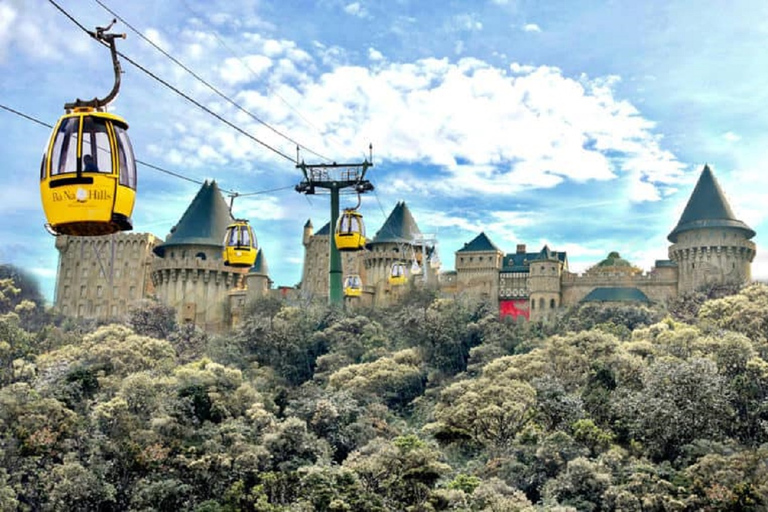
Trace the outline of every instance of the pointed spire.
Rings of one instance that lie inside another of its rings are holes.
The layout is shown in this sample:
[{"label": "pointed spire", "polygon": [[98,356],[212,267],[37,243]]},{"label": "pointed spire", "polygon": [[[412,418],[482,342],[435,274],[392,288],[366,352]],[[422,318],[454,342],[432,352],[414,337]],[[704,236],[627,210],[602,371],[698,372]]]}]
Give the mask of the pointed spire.
[{"label": "pointed spire", "polygon": [[370,243],[411,243],[414,238],[421,233],[409,209],[404,201],[399,201],[388,217],[383,225],[376,234],[374,238]]},{"label": "pointed spire", "polygon": [[268,267],[264,253],[263,249],[259,249],[256,259],[253,266],[249,269],[248,274],[257,274],[268,275]]},{"label": "pointed spire", "polygon": [[164,257],[165,249],[170,246],[189,245],[198,245],[221,246],[225,235],[227,226],[233,221],[228,205],[215,181],[210,182],[206,181],[202,186],[178,222],[171,230],[171,234],[164,243],[154,248],[154,252],[160,257]]},{"label": "pointed spire", "polygon": [[680,219],[676,227],[668,236],[669,242],[676,243],[680,233],[697,229],[708,228],[731,228],[743,231],[747,239],[752,238],[756,233],[744,223],[735,217],[725,196],[710,167],[705,165]]}]

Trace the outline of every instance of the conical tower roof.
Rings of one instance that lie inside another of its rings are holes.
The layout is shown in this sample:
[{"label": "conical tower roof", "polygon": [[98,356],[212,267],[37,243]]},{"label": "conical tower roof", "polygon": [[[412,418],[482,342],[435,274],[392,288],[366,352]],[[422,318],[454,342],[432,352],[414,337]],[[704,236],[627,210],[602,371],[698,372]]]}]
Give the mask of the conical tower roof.
[{"label": "conical tower roof", "polygon": [[410,243],[421,233],[410,211],[403,200],[396,205],[383,225],[370,243]]},{"label": "conical tower roof", "polygon": [[752,238],[756,233],[744,223],[735,217],[721,188],[709,166],[706,164],[677,225],[668,236],[669,242],[676,243],[680,233],[687,231],[704,228],[728,228],[740,230],[744,233],[747,239]]},{"label": "conical tower roof", "polygon": [[253,266],[249,269],[248,274],[257,274],[268,275],[268,267],[264,253],[264,249],[259,249],[256,259]]},{"label": "conical tower roof", "polygon": [[171,230],[171,234],[164,243],[154,248],[154,252],[160,257],[164,257],[166,248],[172,246],[195,245],[205,245],[221,247],[226,231],[227,226],[234,220],[230,213],[229,208],[215,181],[210,182],[206,181],[196,195],[179,221]]}]

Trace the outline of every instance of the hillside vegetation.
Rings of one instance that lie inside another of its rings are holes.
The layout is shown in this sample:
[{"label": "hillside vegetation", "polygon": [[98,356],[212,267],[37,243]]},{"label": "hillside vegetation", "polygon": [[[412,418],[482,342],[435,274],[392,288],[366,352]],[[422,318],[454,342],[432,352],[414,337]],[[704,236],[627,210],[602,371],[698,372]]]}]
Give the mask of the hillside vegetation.
[{"label": "hillside vegetation", "polygon": [[322,306],[293,307],[268,298],[254,303],[239,329],[225,336],[212,336],[174,322],[174,312],[157,303],[145,302],[120,323],[84,326],[45,314],[34,290],[25,295],[12,276],[0,280],[0,510],[387,511],[613,511],[766,510],[768,502],[768,286],[755,283],[725,298],[685,297],[665,309],[584,305],[549,325],[504,323],[486,304],[441,299],[423,290],[413,290],[400,306],[385,310],[342,312]]}]

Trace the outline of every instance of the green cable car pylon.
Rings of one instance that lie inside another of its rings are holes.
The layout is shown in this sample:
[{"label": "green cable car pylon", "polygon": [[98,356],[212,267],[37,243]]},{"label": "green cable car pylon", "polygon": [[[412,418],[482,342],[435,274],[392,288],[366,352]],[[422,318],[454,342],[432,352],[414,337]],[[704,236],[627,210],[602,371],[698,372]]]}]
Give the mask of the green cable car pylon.
[{"label": "green cable car pylon", "polygon": [[307,164],[303,161],[299,162],[297,148],[297,162],[296,167],[302,170],[304,178],[295,188],[297,192],[309,195],[315,194],[318,189],[324,189],[329,191],[331,198],[329,265],[329,304],[339,306],[343,305],[342,268],[340,252],[337,247],[335,237],[339,215],[339,199],[341,190],[350,189],[359,195],[373,190],[374,186],[365,177],[368,168],[372,167],[372,145],[369,145],[369,158],[360,163],[345,163]]}]

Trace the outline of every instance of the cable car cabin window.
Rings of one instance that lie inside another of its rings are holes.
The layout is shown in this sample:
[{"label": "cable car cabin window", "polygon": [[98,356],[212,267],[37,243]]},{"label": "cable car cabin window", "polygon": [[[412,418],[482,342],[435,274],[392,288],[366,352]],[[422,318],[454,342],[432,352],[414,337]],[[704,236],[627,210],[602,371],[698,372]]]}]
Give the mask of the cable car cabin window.
[{"label": "cable car cabin window", "polygon": [[107,126],[104,119],[87,116],[83,117],[82,132],[82,172],[99,172],[109,174],[113,174],[111,148]]},{"label": "cable car cabin window", "polygon": [[343,234],[351,233],[350,232],[351,228],[350,221],[350,217],[346,215],[342,215],[341,219],[339,232]]},{"label": "cable car cabin window", "polygon": [[350,219],[352,224],[349,229],[353,232],[359,233],[361,236],[365,236],[364,228],[361,217],[355,217]]},{"label": "cable car cabin window", "polygon": [[60,124],[54,142],[51,161],[51,175],[54,176],[65,173],[77,173],[77,146],[79,118],[66,118]]},{"label": "cable car cabin window", "polygon": [[120,168],[119,183],[132,189],[136,189],[137,185],[136,164],[134,155],[131,143],[124,128],[119,126],[113,125],[116,136],[118,155],[118,159]]},{"label": "cable car cabin window", "polygon": [[240,230],[241,232],[240,236],[241,244],[239,245],[246,246],[250,246],[251,242],[250,240],[250,236],[248,228],[245,226],[241,226]]},{"label": "cable car cabin window", "polygon": [[226,246],[236,246],[237,244],[238,233],[237,229],[230,229],[228,232],[225,243]]}]

